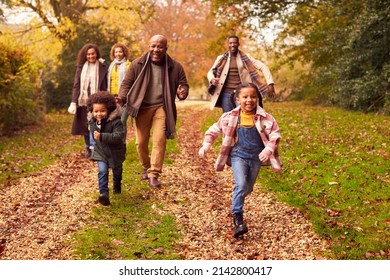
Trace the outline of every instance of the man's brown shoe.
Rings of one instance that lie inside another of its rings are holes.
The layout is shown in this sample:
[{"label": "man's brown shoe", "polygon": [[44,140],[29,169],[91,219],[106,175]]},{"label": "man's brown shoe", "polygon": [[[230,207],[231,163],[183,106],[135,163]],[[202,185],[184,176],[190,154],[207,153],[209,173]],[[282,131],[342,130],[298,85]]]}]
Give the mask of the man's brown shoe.
[{"label": "man's brown shoe", "polygon": [[148,173],[146,169],[144,169],[142,173],[142,180],[148,180]]},{"label": "man's brown shoe", "polygon": [[158,188],[162,186],[161,185],[159,182],[156,177],[153,177],[149,178],[149,186]]}]

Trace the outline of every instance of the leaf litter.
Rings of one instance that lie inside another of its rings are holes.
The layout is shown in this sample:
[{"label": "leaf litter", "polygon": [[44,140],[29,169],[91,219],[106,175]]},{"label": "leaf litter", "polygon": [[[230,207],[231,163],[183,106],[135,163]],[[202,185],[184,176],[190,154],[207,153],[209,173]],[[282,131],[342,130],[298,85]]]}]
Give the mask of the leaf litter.
[{"label": "leaf litter", "polygon": [[94,204],[93,195],[96,190],[96,166],[80,154],[75,154],[66,158],[62,158],[58,163],[47,168],[43,171],[28,177],[17,180],[10,185],[0,190],[0,232],[4,248],[0,255],[0,259],[25,260],[48,259],[71,259],[69,240],[72,238],[72,234],[86,224],[90,210]]},{"label": "leaf litter", "polygon": [[[210,151],[205,159],[200,159],[197,154],[203,138],[199,125],[209,108],[201,106],[188,109],[179,102],[178,113],[182,123],[178,135],[178,142],[181,154],[167,155],[174,160],[172,165],[165,165],[161,179],[162,189],[153,190],[151,196],[163,205],[163,212],[175,216],[181,238],[176,242],[177,253],[182,259],[193,260],[231,260],[240,259],[244,260],[267,259],[290,260],[325,259],[329,243],[313,232],[311,224],[299,210],[277,201],[273,195],[262,190],[261,185],[256,184],[254,191],[245,201],[245,219],[250,231],[241,239],[232,238],[231,194],[234,183],[231,169],[227,168],[222,172],[215,172],[213,168],[217,150]],[[50,166],[43,171],[19,180],[0,190],[0,259],[22,260],[51,259],[65,260],[76,258],[72,255],[71,240],[74,232],[87,225],[91,209],[96,205],[96,167],[94,163],[86,159],[80,154],[74,154],[66,158],[62,158],[57,164]],[[164,253],[164,248],[157,248],[154,253],[160,254]],[[268,169],[261,169],[259,177],[264,172],[273,172]],[[122,244],[122,241],[114,240],[114,244]]]}]

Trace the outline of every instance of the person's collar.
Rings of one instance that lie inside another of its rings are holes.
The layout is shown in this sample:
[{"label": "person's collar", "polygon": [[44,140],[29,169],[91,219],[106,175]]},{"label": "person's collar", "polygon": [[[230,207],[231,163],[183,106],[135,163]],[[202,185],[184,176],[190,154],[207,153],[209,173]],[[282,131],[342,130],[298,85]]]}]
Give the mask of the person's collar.
[{"label": "person's collar", "polygon": [[238,52],[236,55],[233,56],[229,51],[229,53],[228,57],[231,58],[237,58],[241,56]]},{"label": "person's collar", "polygon": [[231,51],[229,49],[229,52],[230,56],[237,57],[239,54],[240,50],[238,49],[237,48],[237,52],[233,55]]},{"label": "person's collar", "polygon": [[258,105],[257,104],[256,114],[260,115],[264,117],[266,117],[266,113],[264,109]]},{"label": "person's collar", "polygon": [[151,63],[158,66],[162,66],[165,65],[167,58],[166,54],[163,59],[157,63],[151,60]]}]

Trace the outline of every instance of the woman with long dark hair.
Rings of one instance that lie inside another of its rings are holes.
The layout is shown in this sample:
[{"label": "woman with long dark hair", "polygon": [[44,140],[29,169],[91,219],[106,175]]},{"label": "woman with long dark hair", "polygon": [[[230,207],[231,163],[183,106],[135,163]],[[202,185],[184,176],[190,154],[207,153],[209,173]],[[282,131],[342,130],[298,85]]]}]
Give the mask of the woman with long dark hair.
[{"label": "woman with long dark hair", "polygon": [[86,151],[85,153],[86,157],[91,157],[93,150],[93,138],[90,139],[87,116],[87,100],[90,95],[100,91],[107,91],[107,74],[108,70],[101,57],[100,51],[98,46],[94,44],[88,43],[83,46],[80,50],[77,57],[77,66],[73,85],[72,96],[72,100],[68,110],[69,113],[74,114],[74,119],[71,131],[73,135],[80,135],[84,136]]}]

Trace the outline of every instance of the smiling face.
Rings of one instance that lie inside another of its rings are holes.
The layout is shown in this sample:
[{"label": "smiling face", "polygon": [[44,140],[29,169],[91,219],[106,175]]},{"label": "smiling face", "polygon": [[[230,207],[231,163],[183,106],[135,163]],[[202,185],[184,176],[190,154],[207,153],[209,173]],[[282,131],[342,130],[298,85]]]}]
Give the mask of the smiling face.
[{"label": "smiling face", "polygon": [[121,61],[124,57],[124,52],[122,48],[120,47],[116,47],[114,50],[114,56],[116,60]]},{"label": "smiling face", "polygon": [[247,113],[256,110],[258,102],[258,98],[256,89],[251,87],[246,87],[248,88],[242,88],[238,93],[236,100],[239,104],[241,106],[241,110],[242,110]]},{"label": "smiling face", "polygon": [[88,48],[87,55],[87,61],[90,63],[95,63],[97,59],[97,54],[95,49],[94,48],[90,48],[89,50]]},{"label": "smiling face", "polygon": [[108,114],[108,110],[105,104],[98,103],[94,103],[92,109],[93,116],[100,124],[101,120],[107,118]]},{"label": "smiling face", "polygon": [[150,56],[153,63],[157,64],[161,64],[163,61],[165,57],[167,50],[167,40],[164,36],[160,35],[156,35],[151,38],[149,48]]},{"label": "smiling face", "polygon": [[234,37],[230,38],[229,37],[228,43],[228,47],[231,54],[232,55],[237,55],[240,44],[238,39]]}]

